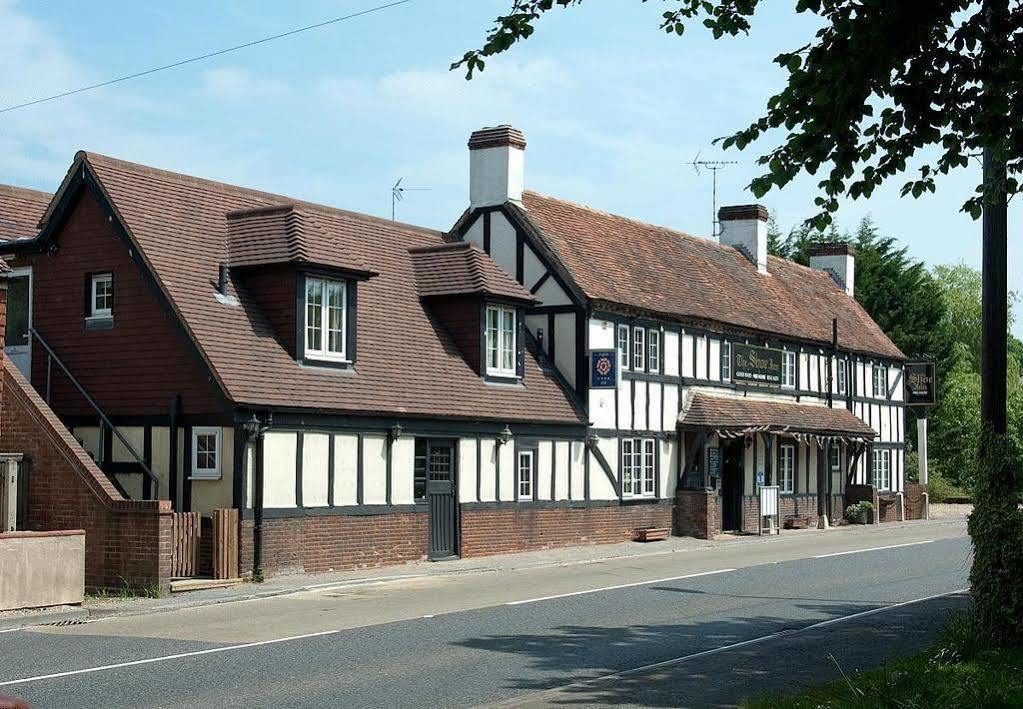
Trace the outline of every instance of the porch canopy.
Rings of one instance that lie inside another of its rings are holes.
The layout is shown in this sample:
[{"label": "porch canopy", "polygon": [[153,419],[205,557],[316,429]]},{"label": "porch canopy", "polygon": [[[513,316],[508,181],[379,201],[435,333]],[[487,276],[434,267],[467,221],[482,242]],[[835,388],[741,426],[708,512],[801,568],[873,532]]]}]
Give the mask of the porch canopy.
[{"label": "porch canopy", "polygon": [[746,398],[712,396],[704,393],[694,393],[688,407],[683,408],[678,420],[681,427],[712,432],[723,438],[736,438],[758,433],[779,434],[805,441],[839,440],[849,443],[870,443],[875,437],[875,431],[846,408],[832,408],[824,405],[787,403]]}]

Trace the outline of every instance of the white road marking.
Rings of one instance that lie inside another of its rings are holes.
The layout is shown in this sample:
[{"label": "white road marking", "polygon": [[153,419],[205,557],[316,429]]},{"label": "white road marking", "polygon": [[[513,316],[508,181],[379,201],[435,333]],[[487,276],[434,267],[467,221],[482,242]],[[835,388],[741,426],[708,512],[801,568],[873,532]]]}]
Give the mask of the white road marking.
[{"label": "white road marking", "polygon": [[970,588],[965,588],[884,606],[822,621],[800,628],[787,630],[695,653],[624,670],[610,674],[576,682],[539,693],[514,697],[502,702],[484,705],[489,707],[514,706],[525,703],[534,703],[542,697],[551,696],[564,690],[575,689],[599,683],[627,677],[663,667],[682,663],[690,660],[702,658],[781,638],[795,635],[836,624],[870,616],[914,604],[968,592]]},{"label": "white road marking", "polygon": [[607,591],[674,581],[732,572],[738,570],[733,568],[717,570],[636,582],[585,590],[515,601],[505,603],[505,605],[514,606],[561,598],[577,596]]},{"label": "white road marking", "polygon": [[890,545],[875,547],[853,550],[816,555],[812,558],[817,559],[876,551],[914,546],[928,544],[936,540],[930,540]]}]

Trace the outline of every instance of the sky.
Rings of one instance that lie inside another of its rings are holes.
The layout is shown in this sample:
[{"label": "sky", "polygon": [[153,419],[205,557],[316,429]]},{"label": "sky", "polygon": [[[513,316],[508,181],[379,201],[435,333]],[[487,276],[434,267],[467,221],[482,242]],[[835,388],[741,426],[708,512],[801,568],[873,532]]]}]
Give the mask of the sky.
[{"label": "sky", "polygon": [[[479,46],[495,17],[510,8],[511,0],[413,0],[408,4],[267,44],[80,95],[0,115],[0,183],[54,190],[79,149],[375,215],[390,216],[393,183],[425,189],[408,193],[398,207],[399,220],[441,229],[449,228],[468,203],[468,135],[476,128],[509,122],[526,133],[526,188],[702,236],[712,232],[711,174],[693,169],[693,159],[737,161],[718,172],[718,206],[756,202],[746,187],[758,171],[754,158],[775,145],[764,141],[744,151],[723,151],[712,142],[758,118],[768,98],[784,85],[785,73],[770,61],[779,53],[805,44],[818,24],[814,17],[794,13],[794,2],[763,3],[750,37],[716,40],[694,25],[682,39],[657,30],[664,4],[597,0],[548,15],[530,40],[488,61],[486,70],[470,83],[447,67],[467,50]],[[379,5],[383,0],[315,0],[280,2],[179,0],[169,3],[0,0],[0,108],[72,89]],[[937,193],[917,200],[898,197],[900,183],[891,183],[867,200],[845,201],[836,217],[841,227],[853,228],[866,216],[929,265],[960,262],[980,266],[980,225],[958,211],[979,181],[979,165],[939,181]],[[785,231],[812,215],[817,179],[806,176],[760,199]],[[1012,289],[1023,291],[1023,213],[1018,200],[1010,205],[1009,282]],[[1013,332],[1023,337],[1023,322],[1016,321]]]}]

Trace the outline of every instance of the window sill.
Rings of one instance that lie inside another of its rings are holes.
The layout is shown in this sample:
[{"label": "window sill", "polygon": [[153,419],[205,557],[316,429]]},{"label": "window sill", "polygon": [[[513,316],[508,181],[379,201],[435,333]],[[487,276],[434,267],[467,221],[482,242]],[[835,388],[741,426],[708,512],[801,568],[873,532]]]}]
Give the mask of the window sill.
[{"label": "window sill", "polygon": [[84,326],[86,331],[108,330],[113,328],[114,323],[113,316],[109,315],[110,316],[89,316],[84,319]]},{"label": "window sill", "polygon": [[199,474],[193,474],[188,477],[188,480],[193,481],[218,481],[222,479],[221,473],[212,474],[214,473],[206,474]]},{"label": "window sill", "polygon": [[483,376],[485,383],[491,384],[511,386],[522,386],[522,378],[516,375],[501,375],[488,373]]},{"label": "window sill", "polygon": [[306,356],[298,360],[302,366],[312,368],[339,370],[350,370],[354,372],[354,362],[350,360],[319,358]]}]

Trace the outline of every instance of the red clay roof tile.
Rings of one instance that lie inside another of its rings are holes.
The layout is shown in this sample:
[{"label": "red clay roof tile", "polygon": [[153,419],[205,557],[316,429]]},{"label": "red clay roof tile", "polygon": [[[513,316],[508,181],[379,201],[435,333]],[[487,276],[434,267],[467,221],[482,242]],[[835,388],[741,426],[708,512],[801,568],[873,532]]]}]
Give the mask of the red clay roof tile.
[{"label": "red clay roof tile", "polygon": [[38,232],[37,226],[45,211],[52,197],[50,193],[10,186],[0,185],[0,241],[34,237]]},{"label": "red clay roof tile", "polygon": [[410,249],[418,292],[421,298],[454,295],[467,295],[476,294],[494,296],[522,302],[536,302],[534,296],[508,274],[483,251],[471,242],[457,242]]},{"label": "red clay roof tile", "polygon": [[835,408],[819,405],[788,403],[747,398],[728,398],[696,392],[689,406],[679,417],[679,422],[686,426],[736,431],[764,427],[777,432],[782,431],[822,435],[832,434],[854,436],[858,438],[872,438],[876,435],[872,428],[846,408]]}]

